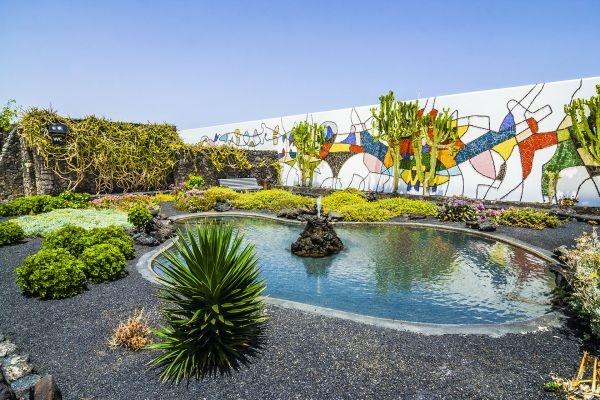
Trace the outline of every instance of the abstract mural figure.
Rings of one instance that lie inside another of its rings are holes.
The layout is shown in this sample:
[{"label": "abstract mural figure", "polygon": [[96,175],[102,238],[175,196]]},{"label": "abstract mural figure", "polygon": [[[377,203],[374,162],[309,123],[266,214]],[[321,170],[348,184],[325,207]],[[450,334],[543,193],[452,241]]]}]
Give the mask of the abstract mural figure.
[{"label": "abstract mural figure", "polygon": [[[458,114],[456,127],[458,139],[450,145],[440,146],[437,156],[438,161],[431,194],[448,195],[462,195],[474,198],[515,201],[549,201],[549,176],[557,174],[556,195],[578,196],[580,204],[600,205],[600,168],[573,137],[570,117],[565,116],[563,108],[575,97],[587,98],[595,93],[595,85],[600,83],[600,77],[533,85],[420,100],[425,106],[422,112],[433,113],[445,107]],[[182,135],[187,142],[203,141],[214,145],[227,144],[250,149],[277,150],[283,168],[282,183],[290,185],[299,184],[299,174],[296,167],[296,152],[289,135],[292,126],[299,121],[306,120],[317,122],[325,128],[326,140],[320,151],[320,162],[315,173],[314,185],[337,189],[352,187],[363,190],[390,191],[392,184],[392,160],[386,143],[376,140],[371,131],[370,105],[309,115],[291,116],[251,123],[244,123],[182,131]],[[401,165],[401,192],[422,193],[422,184],[415,175],[414,150],[409,139],[400,143]],[[423,157],[429,157],[429,147],[423,146]]]}]

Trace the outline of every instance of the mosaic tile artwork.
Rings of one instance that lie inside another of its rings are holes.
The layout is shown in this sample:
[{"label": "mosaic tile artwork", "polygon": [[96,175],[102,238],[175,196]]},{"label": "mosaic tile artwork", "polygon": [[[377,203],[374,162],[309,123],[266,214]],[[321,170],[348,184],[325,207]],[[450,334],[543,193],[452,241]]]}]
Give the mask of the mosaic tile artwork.
[{"label": "mosaic tile artwork", "polygon": [[[422,112],[435,113],[445,108],[458,113],[457,126],[459,139],[452,146],[455,151],[445,148],[439,150],[435,182],[432,193],[442,195],[462,195],[474,198],[515,201],[548,201],[548,171],[557,172],[556,196],[578,196],[580,204],[600,205],[600,169],[574,139],[570,131],[571,121],[564,113],[564,106],[574,98],[585,98],[593,95],[600,78],[583,79],[421,99]],[[321,123],[325,128],[326,141],[321,149],[314,184],[319,187],[338,188],[352,187],[364,190],[390,191],[392,184],[392,158],[386,143],[377,139],[371,131],[371,106],[333,111],[182,131],[183,139],[189,142],[205,142],[212,145],[226,144],[255,149],[277,149],[283,168],[283,183],[289,185],[299,184],[299,173],[296,167],[295,149],[290,140],[290,132],[295,123],[304,120]],[[411,142],[408,138],[400,143],[401,165],[401,191],[417,194],[423,192],[422,184],[416,179],[414,153]],[[430,148],[423,146],[423,159],[427,166]]]}]

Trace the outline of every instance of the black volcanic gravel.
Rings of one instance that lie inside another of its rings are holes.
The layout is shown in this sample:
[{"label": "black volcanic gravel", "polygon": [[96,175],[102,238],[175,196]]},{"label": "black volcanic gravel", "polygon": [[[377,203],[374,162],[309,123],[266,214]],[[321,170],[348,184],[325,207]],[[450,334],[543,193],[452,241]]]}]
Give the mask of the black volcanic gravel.
[{"label": "black volcanic gravel", "polygon": [[[82,295],[58,301],[42,301],[22,296],[14,281],[14,270],[26,255],[35,253],[41,241],[34,239],[20,245],[0,247],[0,330],[30,356],[39,372],[54,374],[67,399],[359,399],[554,399],[554,395],[542,389],[552,372],[570,377],[575,373],[582,346],[581,335],[573,328],[567,327],[529,334],[511,334],[498,338],[470,335],[429,336],[374,327],[354,322],[270,306],[266,350],[248,369],[227,377],[191,383],[188,387],[159,383],[156,372],[147,370],[145,365],[154,355],[149,351],[135,352],[109,349],[107,342],[115,326],[138,308],[143,308],[155,326],[159,321],[155,289],[134,270],[135,260],[128,264],[129,276],[116,282],[93,285]],[[556,230],[534,231],[513,229],[514,236],[549,249],[590,226],[570,223]],[[138,248],[138,255],[149,249]]]}]

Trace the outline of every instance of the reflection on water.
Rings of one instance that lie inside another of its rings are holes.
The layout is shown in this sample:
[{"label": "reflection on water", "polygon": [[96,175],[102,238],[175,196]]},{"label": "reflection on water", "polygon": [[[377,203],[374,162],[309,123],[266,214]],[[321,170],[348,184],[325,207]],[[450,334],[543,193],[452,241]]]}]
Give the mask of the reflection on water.
[{"label": "reflection on water", "polygon": [[223,218],[245,234],[245,240],[255,244],[262,275],[267,281],[267,294],[273,297],[286,299],[368,315],[419,322],[448,323],[498,323],[532,318],[541,315],[549,310],[550,293],[553,287],[551,274],[546,271],[544,262],[524,250],[495,241],[459,232],[386,225],[351,225],[337,226],[336,230],[346,247],[340,254],[320,259],[304,258],[293,255],[290,251],[290,244],[297,238],[303,227],[256,218]]}]

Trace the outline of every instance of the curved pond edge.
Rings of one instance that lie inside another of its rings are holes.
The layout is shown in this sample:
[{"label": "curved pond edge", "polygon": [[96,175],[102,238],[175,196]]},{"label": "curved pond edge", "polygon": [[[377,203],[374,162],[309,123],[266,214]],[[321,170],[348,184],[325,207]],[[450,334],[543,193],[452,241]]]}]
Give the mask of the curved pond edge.
[{"label": "curved pond edge", "polygon": [[[506,323],[492,324],[441,324],[413,322],[370,316],[272,297],[267,296],[263,298],[267,304],[356,322],[378,327],[429,335],[459,334],[464,335],[471,334],[498,337],[511,333],[522,334],[540,331],[545,331],[550,328],[561,326],[566,318],[560,311],[552,311],[542,316],[527,320]],[[441,229],[451,231],[455,231],[499,241],[523,249],[548,262],[555,262],[550,252],[504,235],[477,231],[465,228],[433,223],[424,223],[412,221],[358,222],[345,222],[341,221],[333,224],[338,225],[392,225],[412,227]],[[178,215],[169,218],[175,222],[179,222],[204,217],[229,217],[233,216],[261,218],[283,223],[300,225],[304,222],[285,219],[273,215],[251,212],[237,211],[217,212],[212,211]],[[151,251],[143,254],[138,260],[136,268],[143,278],[156,284],[156,274],[152,268],[153,261],[163,252],[169,248],[176,242],[178,238],[172,238]]]}]

